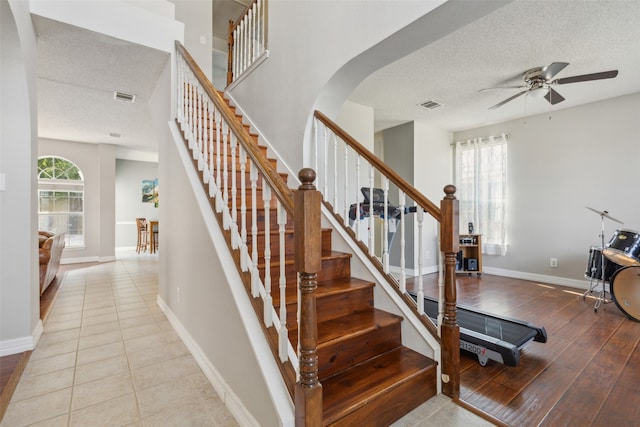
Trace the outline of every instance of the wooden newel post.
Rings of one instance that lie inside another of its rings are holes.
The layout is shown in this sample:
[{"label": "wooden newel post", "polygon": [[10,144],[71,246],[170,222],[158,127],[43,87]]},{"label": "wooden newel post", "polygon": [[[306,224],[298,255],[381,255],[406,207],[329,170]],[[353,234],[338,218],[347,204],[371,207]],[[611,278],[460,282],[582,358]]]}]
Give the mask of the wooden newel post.
[{"label": "wooden newel post", "polygon": [[459,397],[460,379],[460,342],[459,327],[457,323],[456,294],[456,278],[455,274],[456,255],[459,249],[459,210],[458,201],[455,197],[456,188],[452,185],[448,185],[444,188],[445,196],[441,202],[441,249],[445,256],[444,279],[445,306],[443,323],[441,327],[442,357],[442,392],[453,399]]},{"label": "wooden newel post", "polygon": [[299,178],[302,183],[294,195],[295,245],[295,262],[296,270],[299,274],[300,304],[299,339],[299,378],[295,390],[295,404],[296,426],[322,426],[322,387],[318,379],[317,332],[316,299],[315,293],[317,286],[317,274],[321,267],[321,214],[320,207],[322,196],[313,185],[316,175],[314,170],[306,168],[299,171]]},{"label": "wooden newel post", "polygon": [[234,29],[234,21],[229,19],[228,40],[228,58],[227,71],[226,82],[229,86],[233,81],[233,53],[234,39],[233,35]]}]

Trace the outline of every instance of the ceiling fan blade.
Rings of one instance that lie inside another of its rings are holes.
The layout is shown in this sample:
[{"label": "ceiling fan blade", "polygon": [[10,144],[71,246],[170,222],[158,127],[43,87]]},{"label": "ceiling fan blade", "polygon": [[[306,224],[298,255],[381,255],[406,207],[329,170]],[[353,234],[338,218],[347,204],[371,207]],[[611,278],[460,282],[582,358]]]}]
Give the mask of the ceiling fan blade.
[{"label": "ceiling fan blade", "polygon": [[552,88],[548,88],[550,89],[544,97],[550,104],[554,105],[561,102],[565,100],[565,98]]},{"label": "ceiling fan blade", "polygon": [[522,85],[519,85],[515,86],[499,86],[481,89],[477,92],[482,92],[499,89],[523,89],[527,87],[527,86]]},{"label": "ceiling fan blade", "polygon": [[493,106],[488,109],[491,110],[492,110],[497,108],[511,101],[516,98],[525,94],[529,91],[528,90],[524,90],[512,96]]},{"label": "ceiling fan blade", "polygon": [[542,73],[540,77],[544,79],[546,81],[552,78],[570,64],[563,62],[555,62],[546,67],[546,68]]},{"label": "ceiling fan blade", "polygon": [[559,85],[572,83],[588,81],[604,79],[615,78],[618,74],[618,70],[610,70],[610,71],[574,76],[558,79],[551,82],[554,84],[559,84]]}]

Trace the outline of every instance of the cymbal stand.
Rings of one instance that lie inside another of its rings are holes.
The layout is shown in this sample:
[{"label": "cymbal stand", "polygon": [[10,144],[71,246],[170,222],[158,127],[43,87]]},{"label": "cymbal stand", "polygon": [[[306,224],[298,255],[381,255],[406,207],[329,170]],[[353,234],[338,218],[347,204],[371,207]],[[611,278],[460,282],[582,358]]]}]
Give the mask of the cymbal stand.
[{"label": "cymbal stand", "polygon": [[594,310],[596,313],[601,304],[611,303],[611,300],[606,300],[605,279],[605,270],[604,241],[604,219],[608,212],[604,211],[599,213],[601,218],[601,232],[599,236],[601,239],[601,248],[600,255],[601,261],[600,265],[601,273],[600,278],[597,278],[594,285],[594,280],[592,276],[590,283],[589,289],[582,295],[584,300],[588,294],[592,294],[597,287],[600,282],[602,285],[602,289],[597,293],[596,300],[594,306]]}]

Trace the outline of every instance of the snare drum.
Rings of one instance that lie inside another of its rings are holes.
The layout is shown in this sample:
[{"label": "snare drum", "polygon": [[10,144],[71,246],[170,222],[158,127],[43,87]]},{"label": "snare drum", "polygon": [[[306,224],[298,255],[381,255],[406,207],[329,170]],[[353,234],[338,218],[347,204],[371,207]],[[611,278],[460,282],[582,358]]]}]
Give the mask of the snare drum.
[{"label": "snare drum", "polygon": [[622,229],[624,230],[617,230],[608,244],[603,251],[603,254],[610,260],[622,266],[640,266],[640,234],[635,231]]},{"label": "snare drum", "polygon": [[[591,246],[589,250],[589,255],[587,267],[584,274],[586,279],[602,279],[602,248],[600,247]],[[605,269],[604,274],[604,281],[609,282],[614,273],[622,267],[606,258],[604,260]]]},{"label": "snare drum", "polygon": [[614,301],[620,310],[633,320],[640,321],[640,266],[629,266],[619,270],[613,275],[611,286],[611,293]]}]

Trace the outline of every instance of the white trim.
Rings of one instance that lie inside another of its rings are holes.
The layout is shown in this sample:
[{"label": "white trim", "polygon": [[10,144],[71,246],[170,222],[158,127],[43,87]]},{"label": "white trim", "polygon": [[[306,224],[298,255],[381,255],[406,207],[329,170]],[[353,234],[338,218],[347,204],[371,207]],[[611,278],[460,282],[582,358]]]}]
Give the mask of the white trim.
[{"label": "white trim", "polygon": [[27,336],[3,341],[0,341],[0,357],[11,355],[28,351],[34,350],[43,332],[43,325],[41,320],[39,319],[33,331],[31,336]]},{"label": "white trim", "polygon": [[[243,326],[251,344],[273,404],[275,410],[280,419],[280,425],[293,427],[295,423],[295,413],[294,406],[283,379],[274,359],[269,345],[264,335],[258,318],[254,315],[241,316]],[[224,241],[224,237],[221,231],[201,182],[193,166],[191,158],[184,144],[179,130],[175,122],[170,121],[169,126],[178,152],[212,242]],[[250,415],[241,401],[235,395],[222,379],[195,341],[189,335],[185,328],[179,326],[178,319],[172,315],[174,321],[178,322],[175,326],[177,334],[185,333],[183,340],[204,372],[212,376],[210,380],[214,386],[226,388],[218,394],[229,397],[229,409],[239,421],[246,420],[251,421],[247,426],[261,426]],[[230,251],[225,249],[217,252],[233,297],[240,313],[253,313],[253,308],[241,280]]]},{"label": "white trim", "polygon": [[532,273],[522,272],[484,266],[483,269],[483,273],[519,279],[569,287],[585,290],[589,289],[589,281],[565,278],[561,277],[544,275]]},{"label": "white trim", "polygon": [[[112,262],[116,260],[116,255],[112,256],[107,256],[103,257],[97,256],[84,257],[72,258],[64,258],[60,260],[60,264],[69,264],[88,263],[99,262],[97,263]],[[117,248],[120,249],[122,248]]]}]

